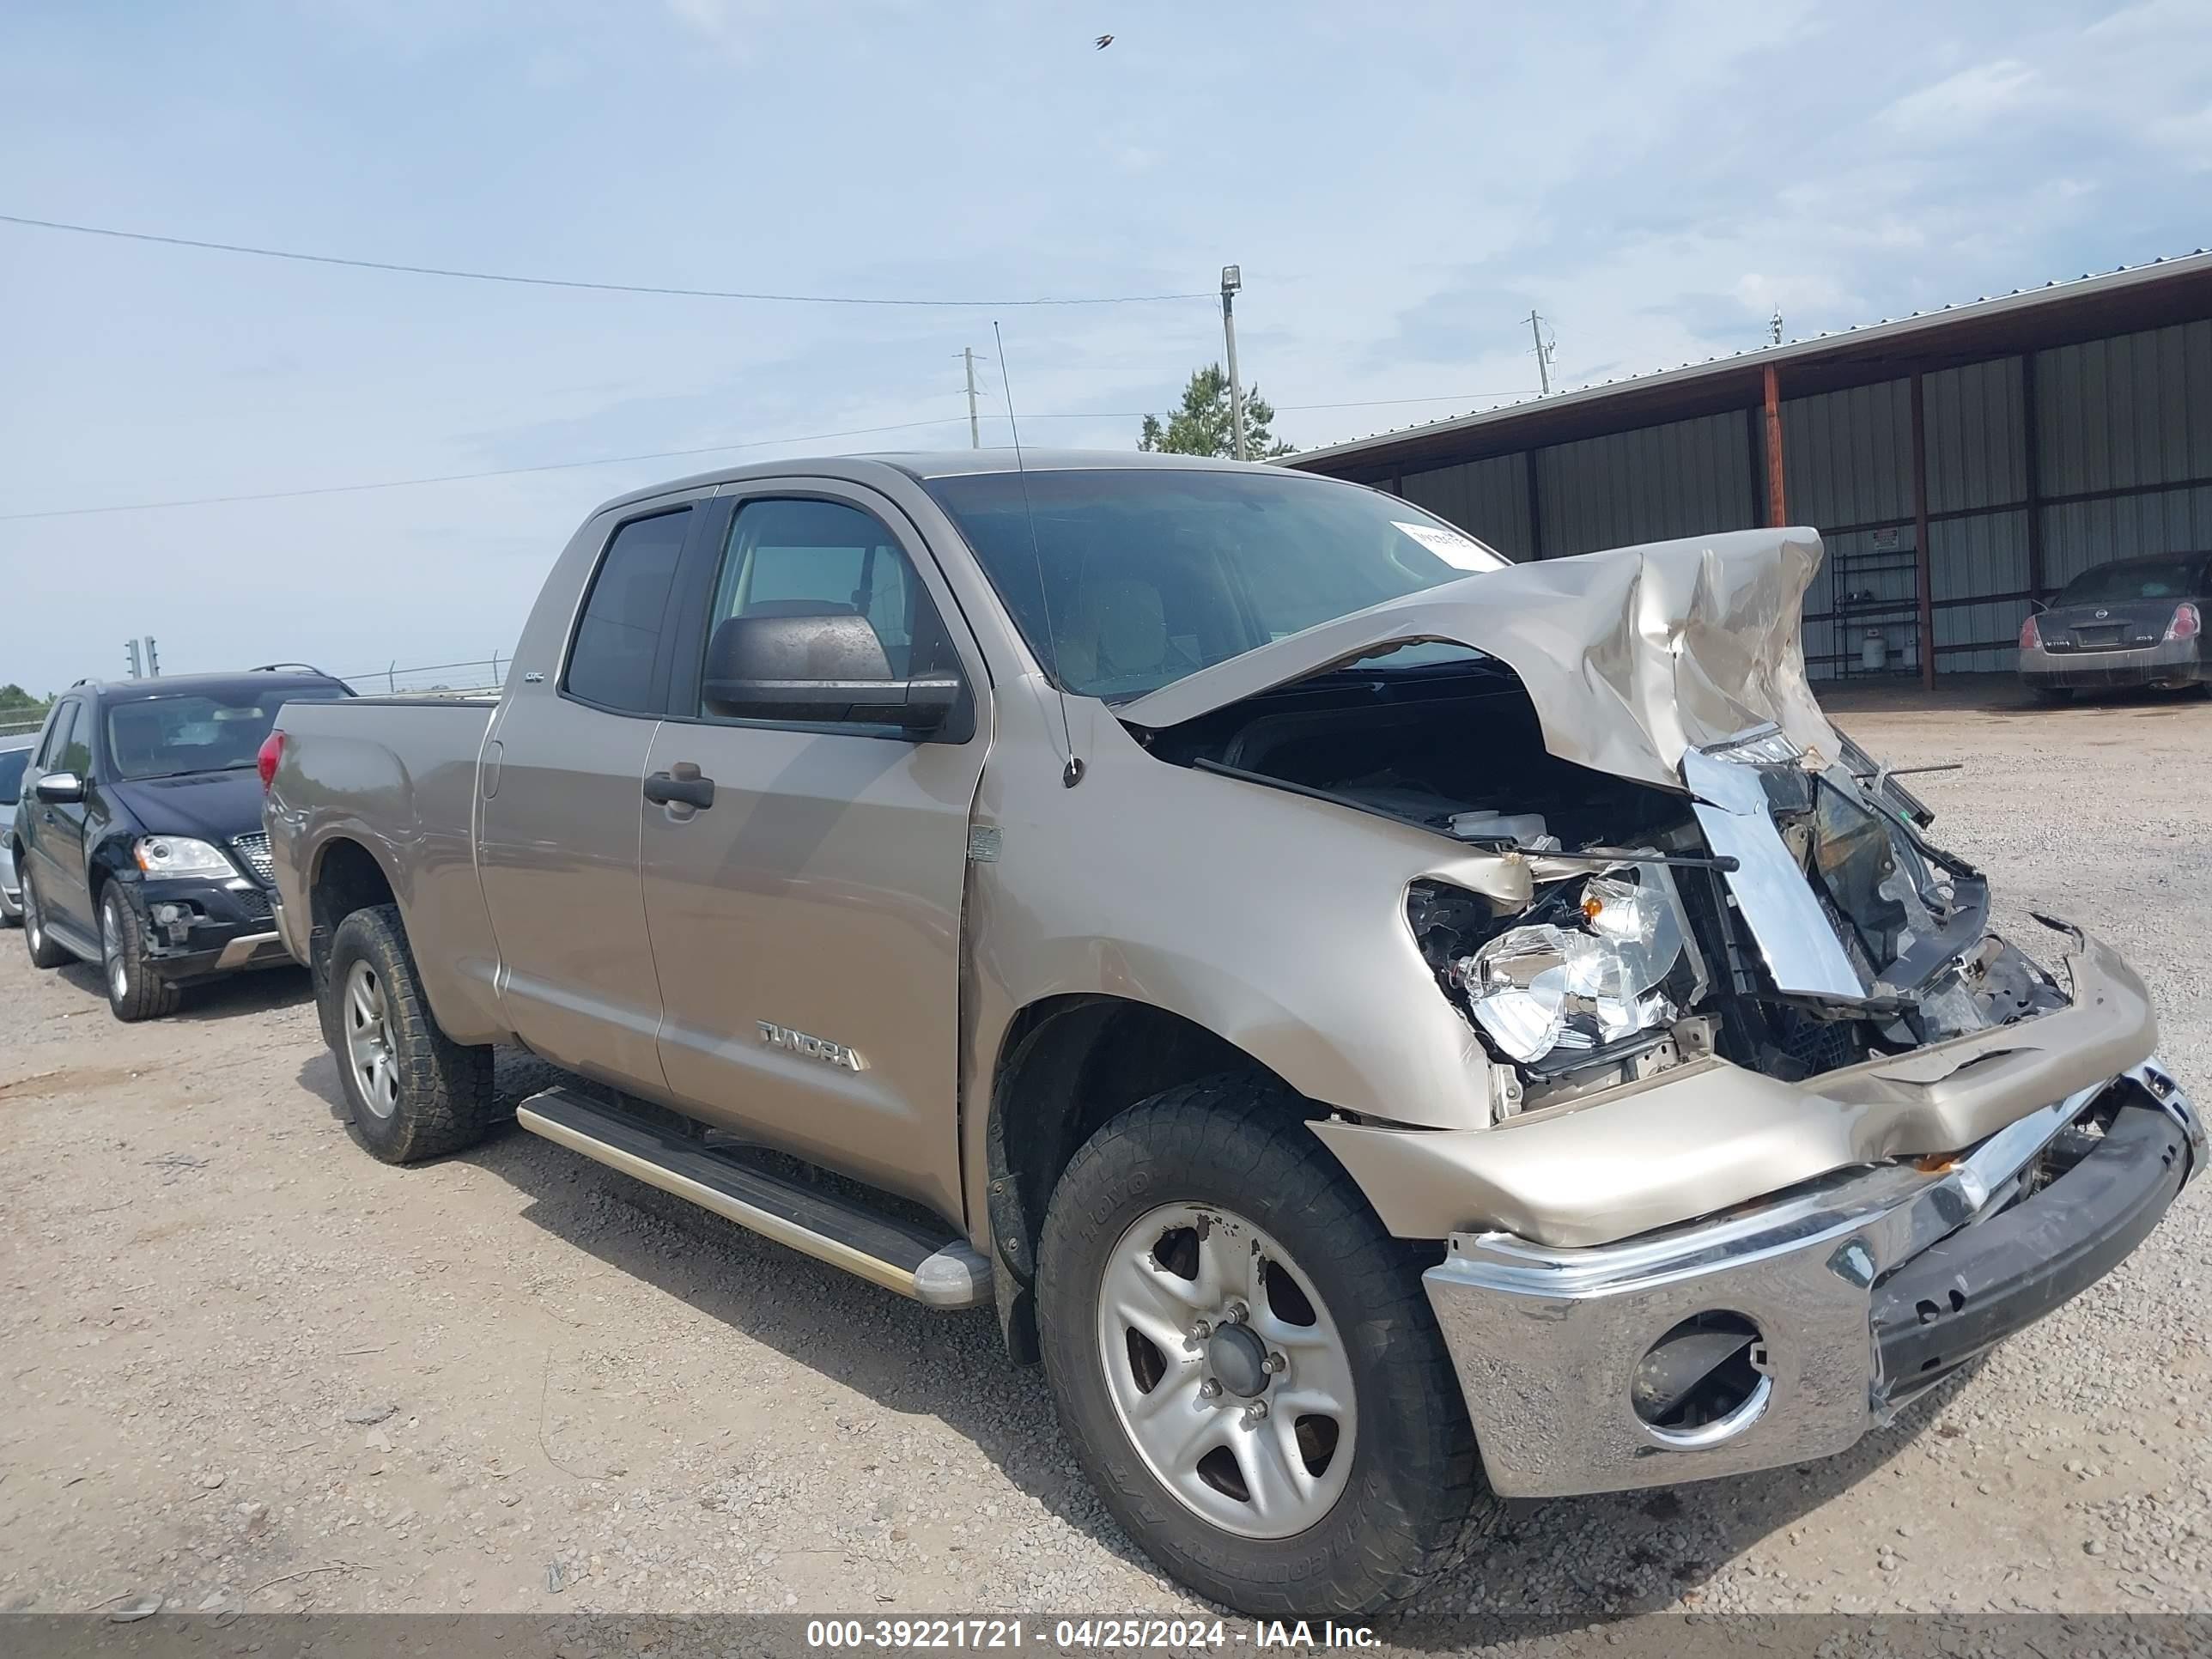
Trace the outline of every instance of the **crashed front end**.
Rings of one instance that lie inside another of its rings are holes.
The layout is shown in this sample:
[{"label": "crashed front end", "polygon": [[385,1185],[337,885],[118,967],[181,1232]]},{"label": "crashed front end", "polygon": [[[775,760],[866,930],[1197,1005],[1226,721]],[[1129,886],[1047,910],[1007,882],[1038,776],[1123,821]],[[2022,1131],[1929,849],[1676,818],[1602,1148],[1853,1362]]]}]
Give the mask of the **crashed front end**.
[{"label": "crashed front end", "polygon": [[[1497,1490],[1529,1497],[1663,1484],[1790,1463],[1838,1451],[1933,1382],[2087,1287],[2136,1248],[2207,1158],[2203,1129],[2187,1097],[2151,1054],[2155,1028],[2140,982],[2109,950],[2061,923],[2056,975],[1989,930],[1986,880],[1921,834],[1926,813],[1846,743],[1829,758],[1767,727],[1683,757],[1696,832],[1638,862],[1537,882],[1535,901],[1478,944],[1439,927],[1436,895],[1414,895],[1408,917],[1504,1074],[1498,1120],[1486,1133],[1389,1139],[1428,1166],[1388,1170],[1364,1154],[1384,1137],[1335,1123],[1321,1130],[1371,1191],[1395,1191],[1393,1228],[1449,1240],[1426,1281]],[[1480,1167],[1490,1226],[1450,1224],[1452,1172]]]},{"label": "crashed front end", "polygon": [[[1440,994],[1460,1012],[1489,1121],[1450,1129],[1342,1111],[1313,1125],[1395,1235],[1446,1243],[1426,1281],[1495,1489],[1527,1497],[1660,1485],[1789,1463],[1838,1451],[1928,1385],[2090,1285],[2136,1248],[2207,1158],[2204,1132],[2185,1094],[2154,1057],[2155,1024],[2142,982],[2106,946],[2054,920],[2048,968],[1990,930],[1987,879],[1928,838],[1928,810],[1827,722],[1805,682],[1797,617],[1820,550],[1808,531],[1736,533],[1510,568],[1343,617],[1193,675],[1118,712],[1155,755],[1419,825],[1496,860],[1483,880],[1416,878],[1405,891],[1404,923]],[[1480,655],[1459,685],[1359,672],[1413,641],[1456,643]]]}]

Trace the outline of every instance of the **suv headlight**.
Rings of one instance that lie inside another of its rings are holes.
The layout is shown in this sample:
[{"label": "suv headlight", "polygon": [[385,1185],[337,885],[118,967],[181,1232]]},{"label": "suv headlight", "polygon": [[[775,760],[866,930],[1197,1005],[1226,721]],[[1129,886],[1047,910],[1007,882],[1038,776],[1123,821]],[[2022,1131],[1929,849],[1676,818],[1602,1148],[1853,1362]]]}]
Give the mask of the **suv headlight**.
[{"label": "suv headlight", "polygon": [[191,876],[228,876],[238,873],[229,860],[216,847],[202,840],[171,836],[155,836],[139,838],[132,847],[136,861],[143,872],[155,877]]},{"label": "suv headlight", "polygon": [[1452,972],[1475,1018],[1502,1053],[1523,1063],[1539,1060],[1556,1048],[1593,1048],[1672,1021],[1677,1010],[1658,988],[1683,953],[1681,925],[1668,896],[1626,879],[1593,876],[1583,884],[1579,906],[1583,920],[1579,927],[1537,923],[1508,929],[1453,964]]}]

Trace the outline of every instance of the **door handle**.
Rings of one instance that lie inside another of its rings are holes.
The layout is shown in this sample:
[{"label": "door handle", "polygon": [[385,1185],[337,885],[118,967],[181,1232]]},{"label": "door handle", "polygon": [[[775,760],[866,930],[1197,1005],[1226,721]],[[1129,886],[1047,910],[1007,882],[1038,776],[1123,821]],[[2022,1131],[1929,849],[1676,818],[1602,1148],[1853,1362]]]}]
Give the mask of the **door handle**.
[{"label": "door handle", "polygon": [[696,763],[677,762],[669,771],[652,774],[643,781],[642,791],[645,800],[664,805],[680,804],[701,810],[712,808],[715,796],[715,780],[702,775]]}]

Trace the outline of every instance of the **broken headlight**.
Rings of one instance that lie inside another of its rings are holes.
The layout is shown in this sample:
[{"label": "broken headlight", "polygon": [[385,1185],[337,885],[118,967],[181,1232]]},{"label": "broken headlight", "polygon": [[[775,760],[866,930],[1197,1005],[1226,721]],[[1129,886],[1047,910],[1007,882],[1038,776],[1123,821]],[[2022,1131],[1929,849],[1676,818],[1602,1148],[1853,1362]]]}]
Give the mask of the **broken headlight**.
[{"label": "broken headlight", "polygon": [[1537,923],[1509,928],[1451,965],[1452,981],[1466,994],[1471,1012],[1499,1051],[1517,1062],[1534,1062],[1559,1049],[1593,1049],[1671,1022],[1678,1011],[1659,988],[1684,952],[1680,920],[1671,894],[1627,878],[1600,876],[1583,882],[1578,902],[1579,924]]}]

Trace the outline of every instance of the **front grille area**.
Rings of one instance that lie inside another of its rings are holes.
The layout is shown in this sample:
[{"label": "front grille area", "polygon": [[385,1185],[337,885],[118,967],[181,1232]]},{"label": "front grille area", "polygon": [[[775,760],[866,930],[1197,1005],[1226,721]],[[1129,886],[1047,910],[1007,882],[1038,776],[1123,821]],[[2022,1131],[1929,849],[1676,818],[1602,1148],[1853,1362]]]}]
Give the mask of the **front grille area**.
[{"label": "front grille area", "polygon": [[234,896],[238,908],[246,920],[256,921],[264,921],[270,919],[271,913],[267,896],[258,890],[245,890],[235,893]]},{"label": "front grille area", "polygon": [[257,879],[265,885],[273,884],[273,862],[268,834],[256,833],[234,838],[231,846]]}]

